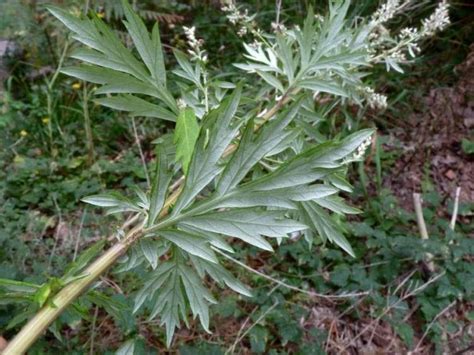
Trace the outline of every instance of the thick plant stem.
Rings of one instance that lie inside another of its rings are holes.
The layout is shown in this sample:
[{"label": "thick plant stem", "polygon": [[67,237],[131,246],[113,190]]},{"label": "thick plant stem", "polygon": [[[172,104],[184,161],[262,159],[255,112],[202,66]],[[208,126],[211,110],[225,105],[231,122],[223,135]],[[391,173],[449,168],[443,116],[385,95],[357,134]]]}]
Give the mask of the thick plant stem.
[{"label": "thick plant stem", "polygon": [[[86,276],[70,283],[61,290],[52,298],[51,302],[43,307],[21,330],[7,346],[1,355],[15,355],[24,354],[29,348],[44,332],[63,311],[84,292],[88,289],[90,285],[111,267],[128,249],[132,244],[142,236],[144,229],[143,224],[139,224],[134,228],[119,242],[109,249],[86,269],[84,273]],[[183,182],[175,188],[177,189],[167,198],[163,209],[159,217],[162,218],[168,214],[169,207],[175,203],[179,196],[182,190],[184,179],[179,179]],[[286,104],[292,99],[286,94],[282,99],[265,114],[262,118],[264,122],[271,118]],[[237,144],[233,144],[228,147],[224,153],[225,156],[230,154],[237,149]],[[295,90],[292,94],[296,94]]]},{"label": "thick plant stem", "polygon": [[86,276],[75,281],[66,286],[54,296],[52,300],[46,305],[28,322],[8,345],[6,349],[3,351],[2,355],[15,355],[24,354],[28,349],[42,334],[63,311],[87,289],[97,279],[125,253],[128,248],[140,234],[142,229],[139,225],[138,227],[130,231],[124,239],[110,248],[98,259],[87,268],[84,272]]},{"label": "thick plant stem", "polygon": [[16,355],[25,353],[28,349],[66,308],[71,303],[77,298],[102,274],[112,265],[116,262],[119,257],[124,254],[128,247],[127,244],[119,243],[112,247],[103,255],[92,264],[89,267],[86,271],[87,276],[72,283],[63,288],[52,300],[54,306],[50,305],[44,306],[22,329],[8,345],[2,354],[5,355]]},{"label": "thick plant stem", "polygon": [[30,320],[7,346],[2,355],[13,355],[25,353],[28,349],[36,340],[68,306],[76,299],[96,280],[126,252],[130,245],[139,237],[143,227],[140,225],[130,231],[124,239],[110,248],[98,259],[87,268],[84,272],[85,277],[79,279],[66,286],[54,296],[52,300],[46,305]]}]

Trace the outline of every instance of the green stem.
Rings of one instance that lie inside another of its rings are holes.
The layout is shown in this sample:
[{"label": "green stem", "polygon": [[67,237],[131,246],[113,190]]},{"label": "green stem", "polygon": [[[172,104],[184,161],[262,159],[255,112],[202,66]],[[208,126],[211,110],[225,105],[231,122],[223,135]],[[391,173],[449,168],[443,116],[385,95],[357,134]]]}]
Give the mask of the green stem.
[{"label": "green stem", "polygon": [[89,112],[88,101],[88,93],[87,89],[86,82],[83,82],[83,100],[82,104],[84,120],[84,125],[86,136],[86,145],[88,160],[88,166],[92,165],[94,158],[94,146],[93,139],[92,130]]},{"label": "green stem", "polygon": [[47,89],[46,93],[47,97],[47,103],[48,125],[48,136],[50,145],[51,155],[54,156],[54,152],[53,133],[52,129],[53,111],[53,91],[54,85],[57,79],[64,62],[67,52],[69,45],[68,39],[67,38],[57,67],[51,79],[52,80],[47,81]]},{"label": "green stem", "polygon": [[[84,125],[86,137],[87,161],[89,166],[93,164],[94,158],[94,146],[93,139],[92,130],[89,112],[88,102],[89,96],[88,97],[87,83],[83,80],[83,100],[82,105],[84,120]],[[84,17],[88,15],[90,4],[90,0],[85,0],[84,9]]]},{"label": "green stem", "polygon": [[132,243],[141,235],[142,226],[140,225],[128,233],[127,237],[112,247],[86,269],[84,273],[86,276],[75,281],[66,286],[54,296],[51,303],[44,306],[21,330],[8,345],[6,349],[3,351],[2,355],[15,355],[24,354],[29,348],[65,309],[84,292],[88,289],[90,285],[115,263],[127,250]]},{"label": "green stem", "polygon": [[207,75],[208,75],[206,70],[204,67],[203,76],[203,86],[205,105],[205,109],[206,115],[209,111],[209,105],[208,90]]}]

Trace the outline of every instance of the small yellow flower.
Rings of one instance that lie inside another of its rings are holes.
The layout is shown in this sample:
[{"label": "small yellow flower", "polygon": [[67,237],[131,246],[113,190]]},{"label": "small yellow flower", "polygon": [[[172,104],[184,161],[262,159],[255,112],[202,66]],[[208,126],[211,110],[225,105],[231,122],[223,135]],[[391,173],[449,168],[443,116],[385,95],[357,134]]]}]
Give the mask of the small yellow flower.
[{"label": "small yellow flower", "polygon": [[43,119],[42,117],[42,121],[44,124],[48,124],[49,122],[49,117],[44,117]]},{"label": "small yellow flower", "polygon": [[102,19],[105,17],[105,14],[102,12],[98,13],[97,12],[97,16]]},{"label": "small yellow flower", "polygon": [[18,155],[16,155],[14,159],[14,163],[17,164],[22,164],[25,160],[24,158]]},{"label": "small yellow flower", "polygon": [[75,83],[73,83],[71,87],[73,88],[71,89],[78,90],[81,88],[81,83],[77,82]]},{"label": "small yellow flower", "polygon": [[29,133],[25,130],[21,130],[20,132],[20,136],[22,137],[26,137],[28,134]]},{"label": "small yellow flower", "polygon": [[81,15],[82,11],[78,8],[77,7],[72,9],[69,12],[76,17],[82,16]]}]

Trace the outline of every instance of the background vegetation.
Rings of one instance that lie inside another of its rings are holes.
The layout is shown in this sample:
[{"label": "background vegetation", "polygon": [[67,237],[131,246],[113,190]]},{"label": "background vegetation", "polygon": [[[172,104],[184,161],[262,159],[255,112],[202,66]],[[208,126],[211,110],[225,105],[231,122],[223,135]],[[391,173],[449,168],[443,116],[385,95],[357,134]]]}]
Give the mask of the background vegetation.
[{"label": "background vegetation", "polygon": [[[474,325],[474,241],[473,236],[474,190],[474,121],[474,12],[468,3],[454,2],[451,9],[452,26],[424,46],[422,54],[402,75],[377,68],[372,85],[389,97],[388,109],[381,113],[348,105],[332,110],[320,121],[318,135],[335,136],[349,126],[378,126],[377,138],[366,161],[350,172],[356,191],[350,197],[364,213],[338,222],[346,229],[357,257],[350,259],[335,246],[319,244],[312,249],[294,239],[283,245],[273,254],[235,243],[236,256],[261,275],[229,262],[235,274],[255,291],[252,299],[227,291],[222,303],[212,307],[211,334],[206,334],[196,321],[179,331],[170,350],[186,354],[219,354],[226,351],[309,354],[394,352],[459,353],[473,351]],[[68,264],[90,246],[117,231],[118,220],[80,202],[80,198],[112,189],[127,189],[146,180],[142,159],[151,166],[155,155],[153,141],[169,128],[150,119],[136,119],[136,125],[125,115],[95,105],[88,95],[93,88],[56,72],[57,66],[65,57],[68,32],[45,11],[42,1],[4,0],[0,3],[0,39],[9,41],[10,53],[1,60],[7,70],[0,109],[0,277],[53,286]],[[36,343],[31,353],[149,353],[165,349],[165,329],[144,317],[134,322],[131,301],[124,296],[138,287],[133,275],[111,271],[78,306],[62,315],[53,332]],[[172,47],[186,49],[182,26],[195,25],[209,53],[210,65],[226,72],[238,70],[231,65],[241,57],[241,42],[222,14],[218,1],[147,1],[135,2],[142,16],[151,24],[159,20],[162,40],[169,55]],[[7,304],[0,299],[0,339],[10,339],[36,308]],[[121,32],[122,9],[114,0],[90,1],[90,6]],[[244,4],[264,28],[275,19],[275,1],[248,1]],[[290,23],[301,22],[307,12],[308,1],[282,1],[281,20]],[[429,240],[421,240],[413,208],[412,192],[422,193]],[[422,0],[424,4],[394,25],[403,27],[424,17],[436,3]],[[378,6],[377,0],[354,1],[353,13],[368,13]],[[337,294],[341,292],[367,292],[361,296],[345,299],[321,297],[316,294]],[[83,1],[56,1],[60,5],[77,12],[83,11]],[[461,187],[455,228],[450,227],[457,187]],[[311,2],[317,10],[326,6],[326,1]],[[427,252],[432,255],[431,262],[426,261]],[[135,142],[138,134],[141,151]]]}]

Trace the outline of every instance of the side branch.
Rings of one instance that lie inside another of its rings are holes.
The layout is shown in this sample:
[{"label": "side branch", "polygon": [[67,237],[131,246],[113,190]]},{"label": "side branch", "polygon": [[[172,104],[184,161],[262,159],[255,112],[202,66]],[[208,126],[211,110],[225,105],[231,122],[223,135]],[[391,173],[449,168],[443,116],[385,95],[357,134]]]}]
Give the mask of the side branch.
[{"label": "side branch", "polygon": [[[16,355],[25,353],[33,343],[37,340],[68,306],[82,294],[123,255],[128,249],[132,245],[143,235],[144,228],[142,223],[139,223],[120,241],[113,246],[91,264],[83,273],[87,276],[72,282],[59,291],[53,298],[51,302],[54,306],[47,304],[24,326],[3,351],[2,355]],[[169,208],[176,202],[182,190],[185,179],[181,176],[175,185],[175,189],[167,199],[159,216],[161,218],[165,217],[168,213]],[[263,123],[255,129],[257,129],[276,114],[284,105],[291,101],[290,93],[296,94],[297,90],[289,91],[262,117]],[[236,150],[238,144],[232,144],[224,151],[224,156],[227,156]]]},{"label": "side branch", "polygon": [[76,299],[97,279],[127,251],[129,245],[124,241],[116,244],[105,252],[102,256],[89,266],[84,273],[86,276],[73,282],[62,289],[52,300],[53,305],[47,304],[28,322],[8,345],[2,355],[16,355],[25,353],[28,349],[43,333],[62,312]]}]

